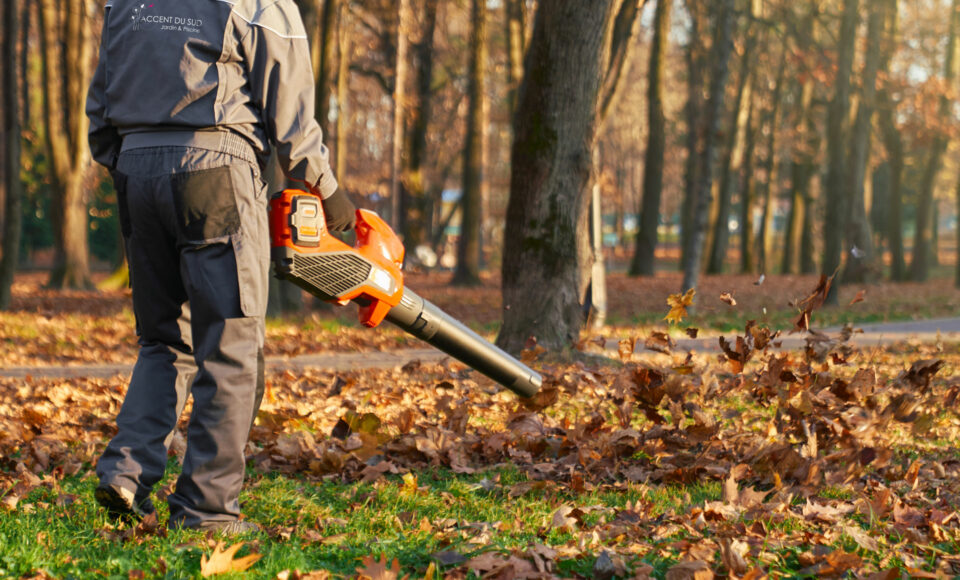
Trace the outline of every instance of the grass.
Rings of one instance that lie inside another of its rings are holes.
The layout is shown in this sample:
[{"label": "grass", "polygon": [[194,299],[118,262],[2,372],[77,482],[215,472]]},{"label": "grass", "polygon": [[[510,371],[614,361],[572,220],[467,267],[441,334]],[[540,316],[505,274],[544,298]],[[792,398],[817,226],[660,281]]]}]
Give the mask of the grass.
[{"label": "grass", "polygon": [[[721,498],[720,482],[652,487],[642,485],[574,494],[556,491],[548,483],[518,495],[510,490],[526,481],[525,476],[511,467],[506,466],[466,476],[435,468],[417,474],[415,487],[397,475],[372,483],[311,482],[296,476],[249,474],[241,499],[245,516],[261,525],[265,531],[228,542],[246,541],[238,556],[256,551],[263,556],[247,573],[226,574],[224,578],[274,578],[283,570],[326,570],[336,577],[353,577],[365,556],[397,558],[404,573],[421,578],[438,552],[456,552],[467,558],[489,550],[507,553],[539,544],[559,548],[576,544],[575,535],[550,527],[551,516],[561,504],[582,508],[585,528],[601,524],[627,505],[643,503],[653,517],[689,512],[692,508]],[[90,472],[64,479],[56,486],[37,488],[21,502],[19,509],[0,518],[0,577],[23,577],[43,573],[58,578],[79,577],[129,578],[141,571],[149,578],[199,578],[201,555],[210,555],[212,543],[201,532],[178,530],[124,542],[115,537],[126,525],[112,522],[91,498],[96,479]],[[650,549],[627,565],[649,564],[658,578],[676,561],[686,533],[681,528],[668,537],[647,539]],[[559,561],[556,572],[563,576],[590,577],[602,543],[585,549],[580,556]],[[800,569],[794,548],[772,549],[785,571]],[[799,523],[791,520],[766,525],[773,533],[792,530]],[[175,480],[180,468],[173,460],[160,487]],[[835,545],[856,552],[847,535],[836,538]],[[167,520],[166,504],[158,502],[161,523]]]},{"label": "grass", "polygon": [[[510,466],[471,475],[458,475],[442,468],[418,474],[415,489],[397,475],[374,484],[307,481],[298,477],[250,474],[241,499],[246,516],[270,531],[243,538],[263,556],[245,577],[274,578],[281,570],[326,570],[338,576],[352,576],[364,556],[385,554],[398,559],[404,571],[422,575],[433,560],[432,554],[452,550],[467,557],[489,550],[508,552],[540,543],[556,547],[571,543],[572,534],[550,528],[551,515],[561,503],[584,509],[583,524],[591,526],[632,502],[649,502],[652,515],[680,512],[720,497],[720,483],[660,487],[632,486],[623,491],[603,491],[572,495],[550,491],[550,486],[510,498],[510,487],[525,481],[525,477]],[[0,577],[28,576],[42,571],[54,577],[90,577],[126,578],[137,569],[157,578],[199,578],[201,554],[211,553],[203,533],[179,530],[125,542],[114,538],[115,525],[92,500],[95,477],[89,474],[64,478],[57,488],[39,487],[23,500],[19,509],[0,518]],[[564,561],[557,572],[589,576],[596,556],[590,549],[582,557]],[[644,561],[663,571],[669,561],[652,551]],[[179,469],[173,461],[161,486],[174,480]],[[161,523],[167,519],[166,505],[158,501]],[[286,541],[275,538],[280,531],[291,534]],[[663,538],[664,545],[683,538]]]},{"label": "grass", "polygon": [[[537,534],[549,519],[552,508],[536,493],[505,502],[501,487],[490,493],[477,485],[484,477],[499,477],[501,485],[523,479],[511,469],[471,476],[457,476],[442,470],[420,474],[416,491],[396,477],[378,484],[311,483],[298,478],[275,475],[250,477],[241,498],[246,516],[268,529],[282,527],[296,529],[289,541],[271,541],[264,532],[255,538],[263,558],[254,568],[258,575],[271,578],[284,569],[323,570],[350,576],[364,556],[383,553],[399,559],[404,569],[425,570],[435,552],[454,549],[468,554],[491,548],[508,550],[539,541]],[[97,575],[125,577],[133,570],[159,569],[158,561],[164,560],[168,578],[198,577],[201,552],[208,552],[201,533],[190,531],[171,531],[167,537],[149,536],[142,541],[121,543],[103,535],[113,526],[92,499],[94,476],[64,478],[58,490],[39,488],[22,501],[30,505],[0,519],[0,577],[19,577],[42,571],[58,577]],[[495,522],[510,522],[512,529],[489,535],[490,541],[472,545],[469,532],[465,539],[448,544],[443,535],[419,529],[423,519],[433,522],[453,518],[472,532],[483,533]],[[320,543],[304,539],[297,531],[315,529],[327,539]],[[547,544],[564,542],[564,534],[552,532],[542,538]],[[172,481],[178,470],[172,463],[166,481]],[[158,504],[162,522],[167,518],[166,505]],[[76,498],[64,506],[63,497]]]}]

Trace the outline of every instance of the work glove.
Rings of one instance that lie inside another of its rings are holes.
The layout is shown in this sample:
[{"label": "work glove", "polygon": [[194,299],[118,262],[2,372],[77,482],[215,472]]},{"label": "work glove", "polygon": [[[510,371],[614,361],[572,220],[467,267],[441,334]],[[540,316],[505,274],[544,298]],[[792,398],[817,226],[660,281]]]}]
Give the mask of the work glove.
[{"label": "work glove", "polygon": [[356,221],[356,208],[343,189],[339,189],[329,197],[321,200],[326,220],[326,225],[329,231],[342,232],[353,229]]}]

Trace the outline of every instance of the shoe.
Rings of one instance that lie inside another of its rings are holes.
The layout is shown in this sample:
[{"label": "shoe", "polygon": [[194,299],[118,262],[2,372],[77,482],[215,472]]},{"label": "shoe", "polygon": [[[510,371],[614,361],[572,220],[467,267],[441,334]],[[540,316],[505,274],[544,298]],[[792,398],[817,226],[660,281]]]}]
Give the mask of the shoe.
[{"label": "shoe", "polygon": [[101,483],[95,490],[95,498],[99,505],[105,508],[111,517],[132,521],[140,521],[149,514],[156,513],[155,507],[149,497],[136,499],[134,492],[116,484],[109,484]]},{"label": "shoe", "polygon": [[217,521],[205,522],[193,528],[203,531],[209,531],[226,536],[234,536],[251,533],[257,533],[261,531],[260,526],[252,522],[241,520],[233,520],[229,521]]}]

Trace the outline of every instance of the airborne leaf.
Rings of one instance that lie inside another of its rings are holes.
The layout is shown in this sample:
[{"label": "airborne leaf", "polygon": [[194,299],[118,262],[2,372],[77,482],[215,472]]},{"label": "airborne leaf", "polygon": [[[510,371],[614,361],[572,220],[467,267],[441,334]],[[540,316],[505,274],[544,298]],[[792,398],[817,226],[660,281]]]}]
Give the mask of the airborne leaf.
[{"label": "airborne leaf", "polygon": [[690,288],[685,294],[676,294],[670,295],[667,299],[667,303],[670,308],[670,310],[664,319],[673,324],[679,324],[688,316],[687,309],[692,305],[696,293],[695,289]]}]

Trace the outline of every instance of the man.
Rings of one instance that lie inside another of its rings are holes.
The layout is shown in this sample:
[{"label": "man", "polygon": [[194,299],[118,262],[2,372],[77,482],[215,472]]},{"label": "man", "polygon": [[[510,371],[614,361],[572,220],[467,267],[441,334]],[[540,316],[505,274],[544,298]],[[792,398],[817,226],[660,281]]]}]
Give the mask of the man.
[{"label": "man", "polygon": [[99,63],[88,94],[89,140],[94,159],[109,168],[116,186],[129,265],[140,350],[126,397],[117,419],[118,431],[98,461],[96,500],[113,515],[136,518],[154,511],[149,494],[164,472],[170,438],[188,394],[194,395],[182,473],[170,498],[170,526],[217,530],[230,534],[257,530],[256,525],[240,520],[239,495],[244,473],[244,448],[263,393],[263,348],[269,260],[266,187],[260,173],[272,145],[287,176],[322,197],[329,228],[339,232],[353,227],[355,209],[336,183],[314,114],[314,83],[305,31],[293,0],[106,0]]}]

